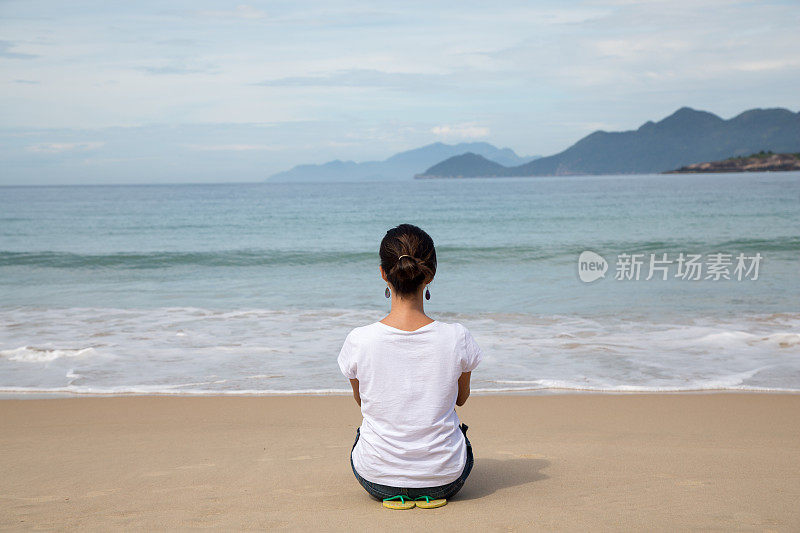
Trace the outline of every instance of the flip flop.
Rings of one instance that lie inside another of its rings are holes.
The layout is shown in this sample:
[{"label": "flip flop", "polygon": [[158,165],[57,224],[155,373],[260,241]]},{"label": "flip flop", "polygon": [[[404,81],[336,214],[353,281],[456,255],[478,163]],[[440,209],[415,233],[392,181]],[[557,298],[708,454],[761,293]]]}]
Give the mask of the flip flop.
[{"label": "flip flop", "polygon": [[447,499],[432,499],[427,496],[422,496],[414,500],[417,507],[425,509],[431,509],[441,507],[447,504]]},{"label": "flip flop", "polygon": [[[398,495],[393,497],[384,499],[382,505],[386,508],[396,510],[402,510],[411,509],[415,507],[415,502],[407,496],[402,495]],[[392,501],[398,499],[401,501]]]}]

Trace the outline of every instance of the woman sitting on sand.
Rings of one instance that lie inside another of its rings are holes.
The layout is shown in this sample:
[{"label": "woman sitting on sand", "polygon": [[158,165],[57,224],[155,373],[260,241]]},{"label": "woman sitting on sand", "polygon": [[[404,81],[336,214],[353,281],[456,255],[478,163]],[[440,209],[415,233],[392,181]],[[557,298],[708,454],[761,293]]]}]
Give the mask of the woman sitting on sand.
[{"label": "woman sitting on sand", "polygon": [[428,318],[423,309],[423,290],[427,299],[431,298],[426,286],[433,280],[437,265],[434,243],[428,234],[414,225],[402,224],[387,232],[380,245],[380,273],[387,285],[385,296],[391,299],[391,311],[382,320],[352,330],[347,336],[338,358],[339,367],[351,383],[355,400],[361,407],[363,419],[351,451],[351,465],[356,478],[368,493],[387,507],[405,509],[416,506],[428,508],[441,506],[461,489],[474,464],[471,446],[466,436],[467,426],[460,423],[454,407],[464,405],[470,393],[470,375],[481,360],[481,351],[467,329],[459,323],[448,323]]}]

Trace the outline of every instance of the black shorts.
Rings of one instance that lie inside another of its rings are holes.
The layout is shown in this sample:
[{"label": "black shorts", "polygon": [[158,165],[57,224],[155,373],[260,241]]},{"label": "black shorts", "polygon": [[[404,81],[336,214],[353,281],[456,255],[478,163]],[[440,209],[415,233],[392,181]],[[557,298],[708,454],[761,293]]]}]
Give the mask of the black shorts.
[{"label": "black shorts", "polygon": [[357,429],[355,441],[351,450],[351,467],[356,478],[363,488],[375,499],[379,501],[399,495],[407,496],[412,499],[427,496],[433,499],[443,498],[448,499],[454,496],[463,486],[472,469],[474,462],[473,454],[470,442],[466,435],[468,426],[462,423],[460,428],[465,438],[467,453],[466,465],[459,478],[452,482],[445,485],[426,488],[412,488],[392,487],[371,482],[361,477],[355,469],[352,458],[352,452],[360,436],[360,428]]}]

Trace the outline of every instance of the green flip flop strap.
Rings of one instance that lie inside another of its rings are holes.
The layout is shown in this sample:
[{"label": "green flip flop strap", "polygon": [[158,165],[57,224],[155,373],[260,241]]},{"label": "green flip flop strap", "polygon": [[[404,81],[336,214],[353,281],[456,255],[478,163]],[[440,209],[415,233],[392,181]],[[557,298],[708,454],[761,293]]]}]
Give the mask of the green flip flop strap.
[{"label": "green flip flop strap", "polygon": [[398,499],[402,502],[400,503],[405,503],[405,498],[407,498],[411,501],[410,497],[402,495],[396,495],[396,496],[389,498],[387,498],[383,499],[384,502]]},{"label": "green flip flop strap", "polygon": [[426,503],[429,503],[431,499],[430,497],[426,496],[421,496],[417,498],[415,498],[415,502],[417,500],[425,499]]}]

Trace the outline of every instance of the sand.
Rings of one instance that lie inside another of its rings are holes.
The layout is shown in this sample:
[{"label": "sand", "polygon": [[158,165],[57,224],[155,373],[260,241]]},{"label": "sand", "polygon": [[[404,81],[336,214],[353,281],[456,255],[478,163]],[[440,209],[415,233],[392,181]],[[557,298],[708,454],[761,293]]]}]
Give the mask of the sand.
[{"label": "sand", "polygon": [[390,511],[368,497],[350,472],[349,453],[361,414],[350,397],[105,397],[0,401],[0,527],[14,529],[171,529],[408,530],[652,530],[800,531],[800,394],[719,394],[474,396],[457,412],[468,426],[477,462],[462,492],[443,509]]}]

